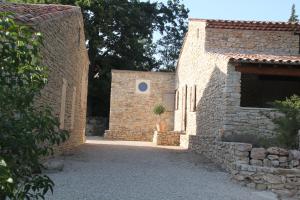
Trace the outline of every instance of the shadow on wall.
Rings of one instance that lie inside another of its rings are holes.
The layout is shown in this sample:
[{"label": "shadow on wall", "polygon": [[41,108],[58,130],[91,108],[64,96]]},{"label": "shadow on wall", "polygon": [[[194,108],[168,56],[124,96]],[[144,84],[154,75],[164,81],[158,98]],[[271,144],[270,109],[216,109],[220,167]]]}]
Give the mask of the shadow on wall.
[{"label": "shadow on wall", "polygon": [[[211,74],[208,82],[204,89],[203,93],[197,89],[197,96],[196,119],[196,135],[204,139],[210,140],[214,140],[215,138],[219,137],[222,132],[222,128],[225,112],[225,99],[226,95],[231,95],[229,94],[225,94],[225,87],[227,75],[219,69],[216,63],[214,69]],[[204,82],[203,80],[196,80],[200,84]],[[200,100],[198,100],[198,95],[201,95]],[[201,85],[197,85],[198,88]]]}]

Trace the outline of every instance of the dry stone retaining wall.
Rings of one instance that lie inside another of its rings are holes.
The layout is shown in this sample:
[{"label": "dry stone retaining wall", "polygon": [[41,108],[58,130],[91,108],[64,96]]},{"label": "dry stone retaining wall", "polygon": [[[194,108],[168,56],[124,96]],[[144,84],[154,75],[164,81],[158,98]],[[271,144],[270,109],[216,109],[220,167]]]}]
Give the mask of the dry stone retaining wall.
[{"label": "dry stone retaining wall", "polygon": [[264,167],[242,164],[236,164],[236,170],[232,173],[234,179],[246,185],[246,186],[254,188],[260,190],[270,190],[280,195],[280,196],[291,197],[294,199],[300,199],[300,169],[286,169],[278,168]]},{"label": "dry stone retaining wall", "polygon": [[[269,149],[257,148],[252,148],[252,144],[227,142],[218,141],[211,137],[195,136],[190,136],[189,148],[206,156],[216,163],[220,165],[232,174],[234,180],[242,183],[247,186],[261,190],[271,190],[278,194],[296,198],[300,198],[300,168],[299,164],[300,156],[300,151],[295,150],[293,151],[288,151],[284,149],[274,147]],[[274,164],[275,159],[278,164]]]}]

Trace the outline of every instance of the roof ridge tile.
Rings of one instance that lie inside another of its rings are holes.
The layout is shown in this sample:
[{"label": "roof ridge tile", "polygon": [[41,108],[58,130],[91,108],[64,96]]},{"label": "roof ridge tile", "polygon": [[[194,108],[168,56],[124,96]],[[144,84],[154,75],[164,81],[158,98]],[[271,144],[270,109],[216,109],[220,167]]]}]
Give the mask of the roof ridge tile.
[{"label": "roof ridge tile", "polygon": [[300,23],[289,22],[271,21],[254,21],[238,20],[208,19],[200,19],[190,18],[190,21],[197,21],[206,22],[206,28],[228,29],[232,29],[253,30],[274,31],[300,31]]},{"label": "roof ridge tile", "polygon": [[26,23],[27,22],[32,23],[44,21],[59,15],[63,15],[65,13],[70,13],[68,12],[73,11],[79,7],[67,5],[53,4],[36,4],[14,3],[1,3],[0,6],[0,12],[10,12],[15,14],[15,19]]}]

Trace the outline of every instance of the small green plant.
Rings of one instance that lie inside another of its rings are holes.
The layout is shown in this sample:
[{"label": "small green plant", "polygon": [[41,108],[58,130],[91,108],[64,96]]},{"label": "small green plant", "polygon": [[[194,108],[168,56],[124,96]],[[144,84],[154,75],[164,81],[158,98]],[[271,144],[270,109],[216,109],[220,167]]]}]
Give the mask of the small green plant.
[{"label": "small green plant", "polygon": [[278,133],[277,138],[278,143],[283,147],[288,148],[298,148],[299,144],[298,143],[298,132],[300,129],[300,97],[296,95],[294,95],[289,98],[285,98],[287,99],[282,101],[277,100],[271,104],[283,115],[279,115],[271,117],[272,122],[276,125],[275,131]]},{"label": "small green plant", "polygon": [[277,110],[280,114],[274,114],[276,115],[271,114],[268,112],[263,112],[262,110],[261,114],[265,116],[271,120],[275,125],[275,129],[274,130],[277,134],[276,133],[275,140],[276,142],[280,147],[292,149],[297,148],[299,147],[298,134],[298,132],[300,128],[300,97],[296,95],[294,95],[289,98],[287,98],[284,100],[278,100],[271,103],[270,104],[271,106]]},{"label": "small green plant", "polygon": [[165,111],[165,107],[161,104],[159,104],[155,106],[153,110],[153,112],[154,114],[159,116],[163,114]]}]

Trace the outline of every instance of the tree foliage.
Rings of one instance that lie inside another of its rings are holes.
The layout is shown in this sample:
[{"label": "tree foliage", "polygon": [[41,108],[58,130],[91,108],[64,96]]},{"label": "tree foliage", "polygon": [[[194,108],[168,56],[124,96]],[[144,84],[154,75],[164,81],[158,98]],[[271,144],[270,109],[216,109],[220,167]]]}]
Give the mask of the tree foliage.
[{"label": "tree foliage", "polygon": [[296,13],[296,9],[295,4],[293,4],[291,10],[291,15],[288,21],[291,22],[299,22],[298,15]]},{"label": "tree foliage", "polygon": [[283,115],[276,116],[271,118],[273,122],[276,126],[275,131],[278,133],[277,138],[277,143],[282,146],[288,148],[294,148],[298,149],[299,144],[298,141],[298,132],[300,129],[300,97],[296,95],[293,96],[282,101],[274,101],[273,106]]},{"label": "tree foliage", "polygon": [[45,175],[39,173],[42,167],[41,163],[41,158],[53,154],[53,145],[58,145],[67,139],[68,135],[67,131],[59,130],[59,123],[57,118],[53,116],[50,108],[34,105],[35,100],[39,98],[40,92],[47,80],[47,68],[40,66],[39,59],[39,48],[41,44],[41,35],[28,28],[28,27],[16,24],[12,18],[6,14],[1,14],[0,17],[0,113],[0,199],[7,197],[18,200],[23,199],[43,199],[45,193],[52,189],[54,183]]},{"label": "tree foliage", "polygon": [[155,70],[174,71],[185,33],[187,30],[187,24],[188,10],[181,2],[181,0],[169,0],[165,3],[155,1],[123,0],[10,0],[13,1],[37,3],[57,3],[81,6],[84,18],[86,39],[90,61],[89,86],[88,101],[90,110],[88,114],[108,116],[109,109],[111,69],[140,70],[146,71]]},{"label": "tree foliage", "polygon": [[96,106],[89,107],[97,113],[89,112],[96,115],[99,112],[108,117],[110,93],[111,69],[141,70],[145,71],[154,70],[161,70],[174,71],[176,63],[182,43],[184,35],[187,29],[187,22],[188,10],[180,2],[180,0],[170,0],[165,4],[156,2],[152,3],[148,2],[141,2],[137,0],[112,0],[108,1],[100,0],[93,0],[87,7],[80,4],[84,9],[84,15],[90,62],[91,60],[90,70],[89,103]]}]

